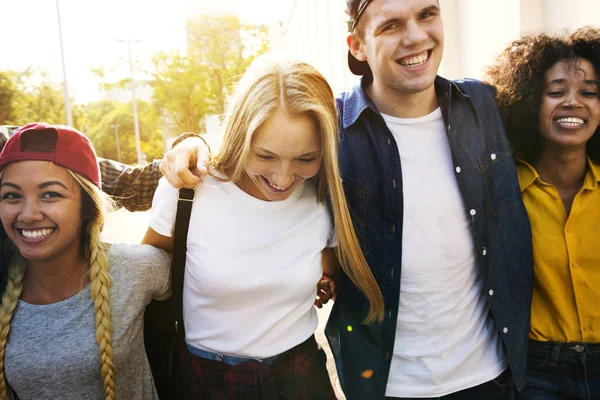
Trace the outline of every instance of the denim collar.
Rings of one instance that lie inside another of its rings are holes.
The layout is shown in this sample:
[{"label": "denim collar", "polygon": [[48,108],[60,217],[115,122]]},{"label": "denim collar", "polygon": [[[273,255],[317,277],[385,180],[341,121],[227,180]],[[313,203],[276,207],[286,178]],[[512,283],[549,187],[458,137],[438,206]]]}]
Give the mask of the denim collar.
[{"label": "denim collar", "polygon": [[[380,114],[374,103],[365,92],[364,86],[371,83],[372,79],[361,78],[360,84],[355,86],[349,91],[345,95],[343,99],[343,114],[342,129],[346,129],[355,123],[366,109],[372,109],[376,114]],[[444,95],[449,99],[452,94],[457,94],[468,99],[469,96],[460,88],[456,82],[448,80],[440,76],[436,76],[434,84],[436,93],[438,98],[438,104],[445,104],[442,100]]]}]

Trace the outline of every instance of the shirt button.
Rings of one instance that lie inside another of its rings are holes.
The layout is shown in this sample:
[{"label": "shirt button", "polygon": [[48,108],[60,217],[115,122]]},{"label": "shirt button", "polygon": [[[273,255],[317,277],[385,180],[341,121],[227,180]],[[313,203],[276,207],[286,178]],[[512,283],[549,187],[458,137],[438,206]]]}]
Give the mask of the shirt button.
[{"label": "shirt button", "polygon": [[508,328],[506,327],[504,327],[503,332],[504,334],[508,333]]},{"label": "shirt button", "polygon": [[452,125],[448,124],[447,129],[447,131],[450,131],[451,130],[451,126]]},{"label": "shirt button", "polygon": [[396,188],[396,180],[394,179],[392,179],[392,182],[393,188]]},{"label": "shirt button", "polygon": [[485,256],[486,256],[487,252],[487,249],[484,247],[482,250],[482,255]]},{"label": "shirt button", "polygon": [[476,214],[476,210],[475,209],[471,209],[470,211],[470,215],[473,216],[477,215]]},{"label": "shirt button", "polygon": [[456,173],[461,173],[461,169],[458,165],[456,168]]},{"label": "shirt button", "polygon": [[492,153],[490,156],[491,160],[496,160],[497,156],[495,153]]},{"label": "shirt button", "polygon": [[392,227],[392,233],[394,233],[395,235],[396,231],[396,226],[395,223]]},{"label": "shirt button", "polygon": [[493,296],[494,292],[494,291],[490,289],[488,293],[490,295],[488,296]]},{"label": "shirt button", "polygon": [[391,145],[391,139],[389,138],[386,140],[388,141],[388,145]]}]

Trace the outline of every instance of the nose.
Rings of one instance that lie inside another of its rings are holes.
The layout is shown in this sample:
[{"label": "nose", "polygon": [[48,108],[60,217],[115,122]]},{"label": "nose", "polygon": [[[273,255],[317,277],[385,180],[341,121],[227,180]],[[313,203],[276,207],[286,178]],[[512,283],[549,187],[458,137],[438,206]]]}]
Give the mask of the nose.
[{"label": "nose", "polygon": [[407,21],[405,32],[402,39],[403,45],[408,47],[417,44],[419,44],[427,40],[428,35],[419,23],[413,17]]},{"label": "nose", "polygon": [[278,186],[282,188],[286,188],[290,186],[294,180],[294,175],[291,164],[286,163],[281,165],[275,173],[275,181],[274,183]]},{"label": "nose", "polygon": [[26,223],[24,224],[40,221],[44,219],[44,215],[41,210],[37,201],[29,201],[24,204],[22,211],[19,213],[18,218],[19,222]]},{"label": "nose", "polygon": [[567,95],[563,103],[564,108],[565,107],[574,108],[582,106],[581,105],[577,93],[573,91],[570,91]]}]

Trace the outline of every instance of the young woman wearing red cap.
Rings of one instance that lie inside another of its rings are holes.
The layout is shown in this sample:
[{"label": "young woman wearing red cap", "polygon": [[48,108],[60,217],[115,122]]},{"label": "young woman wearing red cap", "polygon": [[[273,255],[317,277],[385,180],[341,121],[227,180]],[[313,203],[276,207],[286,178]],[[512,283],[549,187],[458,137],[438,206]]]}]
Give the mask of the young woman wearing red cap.
[{"label": "young woman wearing red cap", "polygon": [[[233,94],[224,122],[222,146],[213,159],[210,173],[196,189],[187,242],[187,258],[183,297],[183,304],[187,349],[182,356],[182,398],[257,399],[328,399],[335,398],[325,365],[325,356],[317,347],[313,335],[317,325],[317,316],[313,305],[316,285],[324,270],[335,276],[336,254],[346,274],[354,281],[370,302],[370,311],[366,323],[381,320],[383,316],[383,302],[380,290],[362,254],[351,220],[340,178],[337,153],[338,133],[334,96],[326,80],[314,67],[298,61],[278,61],[266,58],[255,61],[242,78]],[[166,249],[172,249],[177,191],[164,180],[159,183],[153,204],[150,225],[144,242]]]},{"label": "young woman wearing red cap", "polygon": [[13,251],[9,267],[7,286],[0,305],[0,398],[39,399],[149,399],[157,397],[144,347],[143,328],[143,311],[152,298],[165,298],[169,289],[169,259],[166,253],[150,246],[113,245],[109,248],[99,240],[105,211],[109,202],[100,189],[100,171],[93,147],[86,137],[72,128],[36,123],[24,126],[9,139],[0,155],[0,219],[10,241],[18,251]]}]

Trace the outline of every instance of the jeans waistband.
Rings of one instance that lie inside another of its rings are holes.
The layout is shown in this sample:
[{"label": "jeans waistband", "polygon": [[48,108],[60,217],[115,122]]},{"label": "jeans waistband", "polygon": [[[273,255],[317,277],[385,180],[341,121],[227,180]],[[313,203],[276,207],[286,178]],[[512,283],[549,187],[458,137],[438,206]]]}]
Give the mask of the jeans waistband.
[{"label": "jeans waistband", "polygon": [[272,365],[276,364],[280,360],[286,356],[290,350],[280,354],[271,357],[263,358],[251,358],[231,356],[224,355],[219,353],[215,353],[197,348],[186,343],[187,348],[190,353],[198,357],[210,360],[219,361],[231,365],[235,365],[251,361],[257,361]]},{"label": "jeans waistband", "polygon": [[573,355],[582,354],[593,354],[600,353],[600,343],[571,342],[567,343],[557,342],[542,342],[533,340],[529,340],[529,349],[535,351],[542,351],[551,352],[556,358],[561,354]]}]

